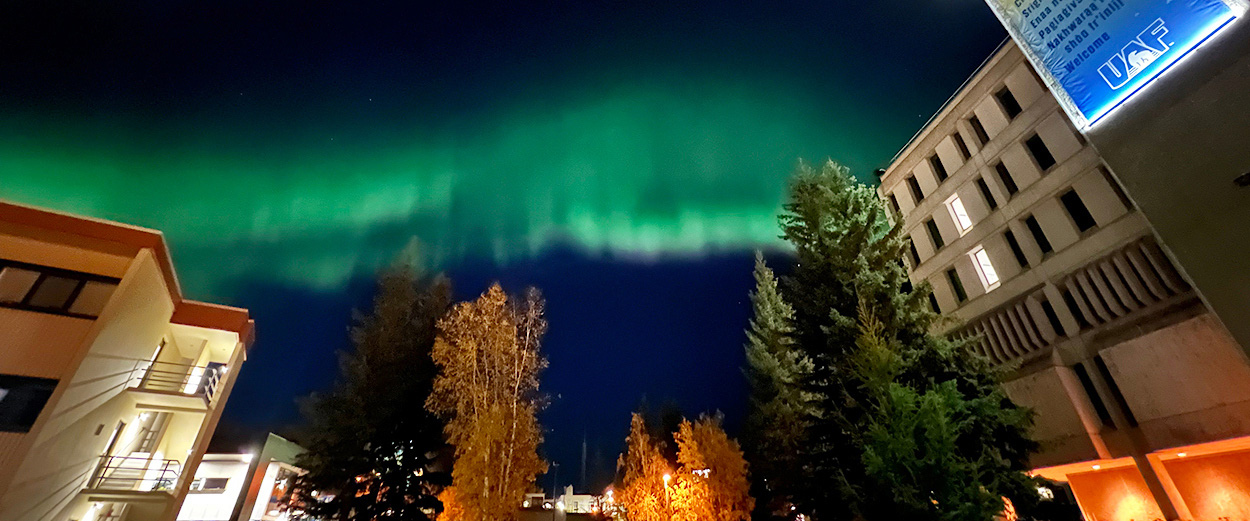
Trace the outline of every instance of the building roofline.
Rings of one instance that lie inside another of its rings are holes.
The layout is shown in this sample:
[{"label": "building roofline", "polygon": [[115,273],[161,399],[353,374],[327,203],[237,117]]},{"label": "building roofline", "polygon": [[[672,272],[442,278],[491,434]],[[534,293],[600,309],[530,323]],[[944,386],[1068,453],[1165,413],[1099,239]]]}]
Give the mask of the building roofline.
[{"label": "building roofline", "polygon": [[997,46],[983,61],[959,86],[948,98],[894,155],[882,173],[882,178],[892,170],[900,158],[910,153],[927,134],[933,124],[947,115],[966,89],[987,73],[991,64],[1005,54],[1005,50],[1010,48],[1011,39],[1009,35],[1002,41]]},{"label": "building roofline", "polygon": [[254,325],[246,309],[186,300],[182,296],[181,288],[172,263],[169,249],[162,232],[147,228],[0,200],[0,221],[38,229],[44,229],[97,240],[121,244],[141,249],[147,248],[153,251],[175,309],[171,322],[181,324],[230,331],[239,334],[241,341],[250,346],[254,338]]}]

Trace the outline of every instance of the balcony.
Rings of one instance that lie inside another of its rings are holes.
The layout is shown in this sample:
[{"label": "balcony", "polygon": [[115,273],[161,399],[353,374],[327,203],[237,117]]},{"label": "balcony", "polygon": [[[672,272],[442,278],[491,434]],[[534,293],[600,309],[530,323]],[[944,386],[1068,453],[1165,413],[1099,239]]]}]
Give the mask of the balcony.
[{"label": "balcony", "polygon": [[[1127,326],[1194,298],[1193,291],[1152,238],[1147,237],[1131,243],[1043,285],[1026,292],[1023,296],[976,317],[951,334],[957,338],[971,339],[971,349],[997,365],[1025,363],[1048,355],[1053,347],[1069,339]],[[1060,315],[1071,317],[1067,325]]]},{"label": "balcony", "polygon": [[140,407],[191,409],[199,411],[209,410],[214,404],[218,389],[225,372],[225,366],[219,365],[198,366],[163,362],[137,361],[129,374],[127,388],[135,394]]},{"label": "balcony", "polygon": [[181,463],[175,460],[155,458],[153,454],[135,452],[127,456],[102,456],[96,469],[83,492],[88,495],[91,501],[163,501],[171,498],[176,487],[181,473]]}]

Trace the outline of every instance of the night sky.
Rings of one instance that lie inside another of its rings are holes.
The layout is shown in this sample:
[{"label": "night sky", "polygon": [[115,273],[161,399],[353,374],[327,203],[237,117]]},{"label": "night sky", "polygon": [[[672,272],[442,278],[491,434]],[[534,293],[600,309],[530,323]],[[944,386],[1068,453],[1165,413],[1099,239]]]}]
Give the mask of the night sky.
[{"label": "night sky", "polygon": [[294,398],[331,385],[337,350],[345,348],[350,310],[368,307],[375,269],[415,240],[431,267],[452,276],[459,299],[473,298],[495,279],[511,291],[538,285],[548,296],[550,331],[544,347],[552,362],[542,381],[553,402],[541,418],[549,430],[544,453],[561,464],[560,482],[577,484],[582,438],[588,439],[591,472],[606,480],[628,427],[628,414],[644,396],[654,407],[672,399],[689,415],[721,409],[731,430],[741,423],[746,391],[740,372],[753,249],[762,248],[785,264],[775,219],[795,161],[834,158],[868,181],[1006,35],[981,0],[769,1],[634,2],[589,0],[550,2],[385,2],[283,1],[92,1],[16,0],[0,5],[0,197],[164,230],[185,292],[190,297],[249,308],[258,323],[258,339],[223,416],[222,437],[290,428],[299,421]]}]

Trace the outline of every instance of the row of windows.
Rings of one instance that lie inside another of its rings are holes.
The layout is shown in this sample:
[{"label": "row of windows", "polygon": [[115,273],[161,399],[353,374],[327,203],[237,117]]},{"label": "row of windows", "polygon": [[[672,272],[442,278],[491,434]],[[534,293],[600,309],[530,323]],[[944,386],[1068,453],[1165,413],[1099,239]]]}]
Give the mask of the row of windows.
[{"label": "row of windows", "polygon": [[97,317],[117,286],[120,279],[11,261],[0,260],[0,306],[87,318]]},{"label": "row of windows", "polygon": [[[1059,200],[1079,232],[1084,232],[1097,226],[1096,221],[1075,189],[1070,188],[1059,196]],[[998,285],[1000,278],[987,253],[982,246],[976,246],[969,254],[974,267],[986,292],[993,290]],[[1053,247],[1035,216],[1030,214],[1023,217],[1020,221],[1028,231],[1043,256],[1053,253]],[[1021,268],[1029,268],[1030,263],[1012,229],[1007,229],[1001,234]],[[968,300],[968,295],[956,269],[952,267],[946,271],[946,277],[958,304]],[[932,218],[925,222],[928,233],[939,250],[944,244],[940,231]],[[914,267],[920,263],[920,256],[913,242],[909,238],[909,248]],[[935,299],[931,302],[936,312],[942,312]],[[956,206],[962,211],[962,204],[955,198]]]},{"label": "row of windows", "polygon": [[[1010,121],[1022,113],[1022,108],[1008,87],[1004,86],[994,95]],[[1054,158],[1038,136],[1034,135],[1026,144],[1035,157],[1044,171],[1054,164]],[[949,177],[949,172],[936,151],[928,157],[929,164],[935,175],[939,185]],[[982,147],[989,143],[990,138],[979,118],[974,113],[967,121]],[[961,133],[957,131],[950,136],[963,161],[970,160],[972,153]],[[926,197],[914,175],[910,175],[905,180],[914,204],[917,205]],[[890,194],[889,198],[896,213],[901,210],[895,194]],[[1040,145],[1040,149],[1034,148]]]}]

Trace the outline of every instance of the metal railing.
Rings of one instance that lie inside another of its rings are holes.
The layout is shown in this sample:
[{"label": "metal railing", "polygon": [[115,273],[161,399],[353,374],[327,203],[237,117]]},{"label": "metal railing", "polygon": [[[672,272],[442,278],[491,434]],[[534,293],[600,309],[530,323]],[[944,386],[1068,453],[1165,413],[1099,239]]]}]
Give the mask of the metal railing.
[{"label": "metal railing", "polygon": [[224,366],[198,366],[165,362],[154,362],[138,360],[131,371],[128,387],[145,390],[177,393],[193,396],[202,396],[207,404],[211,405],[224,371]]},{"label": "metal railing", "polygon": [[175,460],[132,456],[101,456],[101,461],[87,488],[101,490],[166,491],[175,487],[181,471],[181,463]]}]

